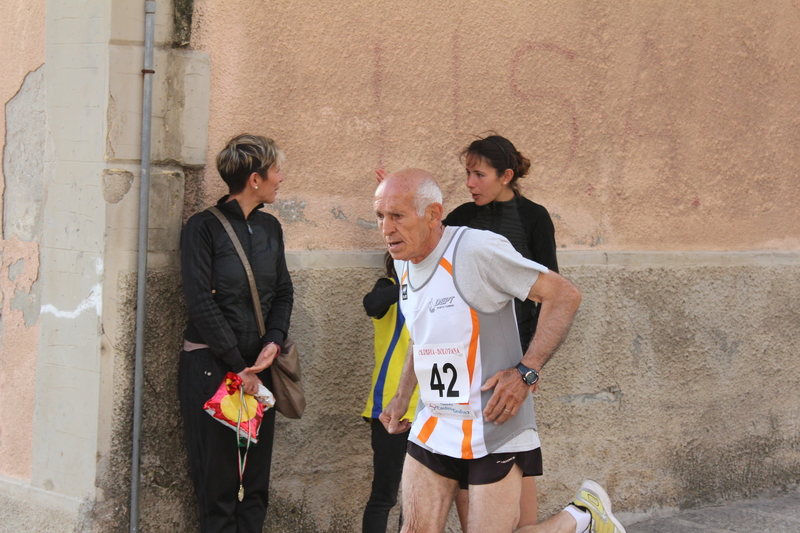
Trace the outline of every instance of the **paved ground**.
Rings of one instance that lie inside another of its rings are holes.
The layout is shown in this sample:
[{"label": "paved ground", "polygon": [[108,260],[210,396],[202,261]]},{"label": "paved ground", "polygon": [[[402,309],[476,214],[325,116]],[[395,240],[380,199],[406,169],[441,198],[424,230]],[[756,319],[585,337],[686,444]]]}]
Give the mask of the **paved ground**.
[{"label": "paved ground", "polygon": [[672,517],[651,520],[631,525],[626,527],[628,533],[800,533],[800,487],[789,493],[771,498],[761,498],[739,502],[727,505],[683,512]]}]

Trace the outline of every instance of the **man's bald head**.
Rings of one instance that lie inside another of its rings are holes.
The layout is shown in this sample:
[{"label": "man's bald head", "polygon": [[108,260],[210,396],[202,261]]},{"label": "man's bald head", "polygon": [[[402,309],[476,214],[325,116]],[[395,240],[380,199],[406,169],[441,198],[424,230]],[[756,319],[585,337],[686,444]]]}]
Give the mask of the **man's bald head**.
[{"label": "man's bald head", "polygon": [[432,175],[426,170],[414,168],[409,168],[400,170],[389,175],[380,183],[375,193],[376,197],[386,194],[413,194],[415,208],[418,215],[423,216],[427,208],[434,203],[442,204],[443,200],[441,190]]},{"label": "man's bald head", "polygon": [[389,175],[381,182],[375,192],[374,205],[380,231],[391,255],[396,260],[406,260],[416,264],[434,250],[442,235],[442,226],[441,222],[443,211],[441,191],[430,173],[420,169],[405,169]]}]

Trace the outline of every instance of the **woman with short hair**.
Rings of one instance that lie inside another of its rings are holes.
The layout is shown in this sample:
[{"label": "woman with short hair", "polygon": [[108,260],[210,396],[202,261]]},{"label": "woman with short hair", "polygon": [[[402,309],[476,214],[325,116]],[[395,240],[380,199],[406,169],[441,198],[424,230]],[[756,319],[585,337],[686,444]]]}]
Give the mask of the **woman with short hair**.
[{"label": "woman with short hair", "polygon": [[283,233],[278,219],[259,209],[275,201],[277,192],[284,179],[281,168],[285,156],[273,140],[261,136],[245,134],[232,138],[216,158],[217,168],[229,191],[215,206],[230,223],[250,263],[255,281],[266,333],[261,337],[255,313],[247,274],[233,243],[217,216],[206,210],[191,216],[181,234],[181,270],[188,317],[183,350],[180,355],[178,386],[190,468],[199,507],[200,530],[205,533],[261,533],[266,518],[275,415],[274,409],[265,410],[256,446],[251,444],[246,453],[246,464],[240,462],[239,435],[204,412],[204,403],[212,397],[229,371],[241,377],[246,394],[256,394],[259,384],[272,388],[269,366],[280,353],[288,331],[293,303],[293,285],[285,262]]}]

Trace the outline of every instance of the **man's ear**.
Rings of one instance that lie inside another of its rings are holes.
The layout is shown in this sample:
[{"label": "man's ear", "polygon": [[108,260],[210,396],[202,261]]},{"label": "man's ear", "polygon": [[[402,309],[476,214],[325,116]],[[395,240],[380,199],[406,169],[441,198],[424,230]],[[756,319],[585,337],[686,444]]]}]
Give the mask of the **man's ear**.
[{"label": "man's ear", "polygon": [[428,208],[428,212],[429,222],[433,227],[439,223],[442,219],[443,215],[443,205],[439,203],[432,203]]}]

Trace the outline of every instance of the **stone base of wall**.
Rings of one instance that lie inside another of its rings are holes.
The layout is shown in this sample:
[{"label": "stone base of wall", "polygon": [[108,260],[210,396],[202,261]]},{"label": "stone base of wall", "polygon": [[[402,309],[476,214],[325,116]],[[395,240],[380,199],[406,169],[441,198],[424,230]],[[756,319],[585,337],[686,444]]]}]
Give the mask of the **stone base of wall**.
[{"label": "stone base of wall", "polygon": [[78,521],[79,510],[81,502],[42,490],[31,488],[28,484],[12,478],[0,476],[0,532],[6,533],[25,531],[48,533],[60,533],[72,531]]}]

